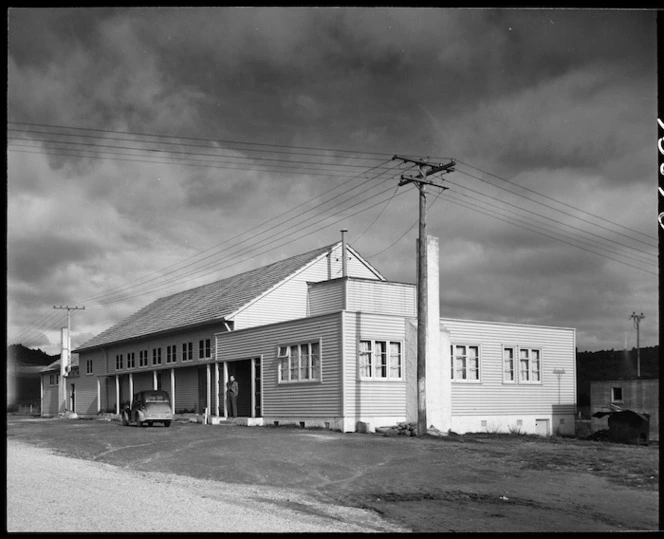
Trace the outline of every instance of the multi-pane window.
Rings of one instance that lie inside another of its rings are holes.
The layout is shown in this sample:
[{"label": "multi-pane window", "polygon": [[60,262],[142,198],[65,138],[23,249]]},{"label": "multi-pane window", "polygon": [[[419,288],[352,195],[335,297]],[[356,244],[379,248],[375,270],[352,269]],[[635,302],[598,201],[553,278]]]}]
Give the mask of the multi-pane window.
[{"label": "multi-pane window", "polygon": [[54,386],[59,384],[59,374],[50,374],[49,377],[49,385]]},{"label": "multi-pane window", "polygon": [[135,353],[133,352],[131,352],[127,354],[127,368],[134,368],[135,366]]},{"label": "multi-pane window", "polygon": [[176,360],[176,345],[167,345],[166,362],[167,363],[174,363]]},{"label": "multi-pane window", "polygon": [[211,350],[210,339],[199,340],[199,359],[205,359],[210,358],[211,354]]},{"label": "multi-pane window", "polygon": [[519,383],[537,383],[541,382],[541,352],[539,349],[527,348],[519,348]]},{"label": "multi-pane window", "polygon": [[139,352],[139,367],[144,367],[148,365],[148,351],[146,350],[142,350],[140,351]]},{"label": "multi-pane window", "polygon": [[86,374],[93,374],[93,361],[91,360],[86,360]]},{"label": "multi-pane window", "polygon": [[402,379],[402,367],[401,342],[390,342],[390,347],[389,366],[390,370],[389,377],[392,379]]},{"label": "multi-pane window", "polygon": [[503,350],[503,381],[506,382],[512,383],[516,381],[515,372],[515,352],[514,347],[504,347]]},{"label": "multi-pane window", "polygon": [[403,371],[401,347],[401,342],[394,341],[372,340],[361,340],[359,343],[359,372],[360,378],[367,379],[402,379],[403,375]]},{"label": "multi-pane window", "polygon": [[372,378],[373,368],[372,360],[373,362],[372,347],[372,341],[360,341],[359,358],[359,365],[360,377],[365,378]]},{"label": "multi-pane window", "polygon": [[192,341],[187,343],[183,343],[182,346],[182,361],[188,361],[193,360],[193,345]]},{"label": "multi-pane window", "polygon": [[160,365],[162,361],[161,358],[161,348],[155,348],[153,349],[152,360],[152,364],[155,365]]},{"label": "multi-pane window", "polygon": [[117,354],[116,357],[116,370],[120,370],[123,369],[123,355],[121,354]]},{"label": "multi-pane window", "polygon": [[479,382],[479,364],[480,360],[479,353],[479,346],[475,345],[451,345],[451,372],[452,380],[460,382]]},{"label": "multi-pane window", "polygon": [[305,382],[316,381],[320,381],[320,346],[319,342],[312,342],[286,346],[278,346],[279,382],[294,382],[301,381]]}]

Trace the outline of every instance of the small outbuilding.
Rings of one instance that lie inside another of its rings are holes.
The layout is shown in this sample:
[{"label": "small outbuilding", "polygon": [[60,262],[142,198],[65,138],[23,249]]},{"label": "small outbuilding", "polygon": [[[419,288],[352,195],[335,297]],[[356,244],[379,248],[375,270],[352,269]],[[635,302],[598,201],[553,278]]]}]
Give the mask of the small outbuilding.
[{"label": "small outbuilding", "polygon": [[649,442],[650,420],[648,414],[640,414],[627,409],[623,411],[610,413],[608,420],[609,430],[609,441],[614,442],[632,444],[643,444],[647,445]]}]

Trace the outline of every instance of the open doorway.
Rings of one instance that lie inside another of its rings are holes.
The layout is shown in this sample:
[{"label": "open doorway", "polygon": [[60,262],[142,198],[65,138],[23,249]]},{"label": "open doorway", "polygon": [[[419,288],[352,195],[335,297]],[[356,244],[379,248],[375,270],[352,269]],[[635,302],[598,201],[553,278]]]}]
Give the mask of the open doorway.
[{"label": "open doorway", "polygon": [[75,384],[71,383],[70,402],[70,410],[75,413],[76,412],[75,401]]},{"label": "open doorway", "polygon": [[[228,378],[233,375],[238,384],[238,390],[237,413],[238,417],[261,417],[261,400],[260,389],[261,385],[260,374],[261,371],[260,360],[255,360],[256,368],[256,372],[252,374],[252,360],[243,360],[227,362]],[[223,376],[220,376],[219,384],[220,396],[223,398],[226,394],[224,385]],[[256,389],[253,401],[255,407],[252,415],[252,376],[255,381],[254,386]],[[225,410],[228,416],[228,402],[223,401],[220,407],[220,411]]]}]

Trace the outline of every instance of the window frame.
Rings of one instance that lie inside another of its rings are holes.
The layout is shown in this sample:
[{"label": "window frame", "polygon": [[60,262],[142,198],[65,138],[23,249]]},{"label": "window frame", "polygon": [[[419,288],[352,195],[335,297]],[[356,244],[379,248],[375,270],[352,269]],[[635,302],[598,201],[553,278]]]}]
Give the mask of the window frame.
[{"label": "window frame", "polygon": [[176,362],[177,360],[177,346],[178,345],[175,344],[171,345],[167,345],[166,348],[166,364],[171,364]]},{"label": "window frame", "polygon": [[88,359],[87,361],[86,359],[86,375],[92,375],[93,373],[93,361],[92,359]]},{"label": "window frame", "polygon": [[124,365],[123,358],[123,354],[116,354],[116,364],[115,369],[116,371],[123,370],[124,368],[123,363]]},{"label": "window frame", "polygon": [[[502,362],[503,384],[514,385],[518,384],[518,370],[517,366],[518,346],[514,345],[502,345]],[[507,370],[506,365],[507,359],[506,361],[505,353],[507,350],[511,350],[512,354],[511,360],[512,364],[511,368],[512,378],[511,380],[506,377]]]},{"label": "window frame", "polygon": [[[450,344],[450,371],[451,381],[455,383],[468,384],[478,384],[482,383],[482,345],[480,344],[468,342],[454,342]],[[468,361],[469,357],[468,350],[471,348],[477,348],[477,378],[459,378],[455,376],[457,370],[456,365],[456,359],[461,356],[455,353],[457,347],[465,347],[466,353],[463,355],[466,359],[463,369],[466,373],[470,370],[468,366]],[[501,359],[501,367],[502,365],[502,357]]]},{"label": "window frame", "polygon": [[133,352],[128,352],[127,355],[127,369],[131,369],[135,368],[135,353]]},{"label": "window frame", "polygon": [[139,351],[139,368],[148,367],[149,365],[149,358],[148,349],[144,349]]},{"label": "window frame", "polygon": [[182,357],[181,361],[184,362],[193,361],[193,341],[189,341],[187,342],[183,342],[181,347],[182,351]]},{"label": "window frame", "polygon": [[[543,373],[542,365],[543,361],[542,346],[519,346],[518,349],[519,354],[517,359],[518,363],[518,377],[519,375],[518,383],[525,385],[542,385],[542,371]],[[522,351],[527,351],[528,355],[527,359],[528,365],[527,371],[528,375],[528,379],[523,379],[522,374],[523,370],[521,366],[522,360]],[[533,360],[534,356],[533,352],[537,352],[538,358],[537,356],[538,369],[534,371],[533,366],[534,362]],[[534,380],[533,373],[537,373],[538,379]]]},{"label": "window frame", "polygon": [[[405,378],[404,353],[404,340],[384,337],[372,338],[358,338],[357,347],[357,380],[362,381],[393,382],[403,382]],[[398,366],[399,376],[392,376],[393,367],[392,362],[393,355],[392,349],[392,345],[398,345]],[[369,344],[367,348],[363,348],[365,344]],[[384,372],[384,375],[378,375]]]},{"label": "window frame", "polygon": [[[291,384],[305,384],[320,383],[323,381],[322,362],[322,339],[307,341],[301,341],[293,343],[282,343],[278,344],[276,349],[277,371],[277,383],[286,385]],[[297,366],[293,362],[293,349],[297,349]],[[303,367],[302,362],[302,357],[307,358],[307,365]],[[306,347],[306,354],[302,354],[302,347]],[[317,352],[312,351],[315,345],[317,348]],[[307,378],[302,376],[303,372],[307,374]],[[283,376],[287,373],[288,379]],[[313,358],[318,360],[314,362]],[[293,374],[297,375],[296,379]]]},{"label": "window frame", "polygon": [[59,381],[60,375],[56,373],[52,373],[54,374],[49,374],[49,386],[57,386],[59,385]]},{"label": "window frame", "polygon": [[162,360],[161,347],[154,347],[152,350],[152,365],[155,366],[160,365],[162,364]]},{"label": "window frame", "polygon": [[211,359],[212,356],[211,351],[211,338],[205,339],[199,339],[199,359]]}]

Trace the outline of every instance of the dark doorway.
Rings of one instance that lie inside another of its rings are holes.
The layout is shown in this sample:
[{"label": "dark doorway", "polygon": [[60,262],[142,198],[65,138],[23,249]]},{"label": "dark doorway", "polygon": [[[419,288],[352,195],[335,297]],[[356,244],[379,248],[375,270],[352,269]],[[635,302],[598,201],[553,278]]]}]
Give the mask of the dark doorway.
[{"label": "dark doorway", "polygon": [[75,413],[76,412],[75,403],[75,384],[71,383],[71,394],[70,396],[71,406],[70,410]]},{"label": "dark doorway", "polygon": [[[251,389],[252,383],[251,360],[228,362],[228,377],[234,376],[238,384],[238,417],[252,417],[251,406]],[[228,409],[228,403],[223,403],[227,411]]]}]

